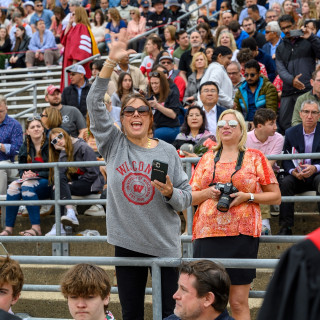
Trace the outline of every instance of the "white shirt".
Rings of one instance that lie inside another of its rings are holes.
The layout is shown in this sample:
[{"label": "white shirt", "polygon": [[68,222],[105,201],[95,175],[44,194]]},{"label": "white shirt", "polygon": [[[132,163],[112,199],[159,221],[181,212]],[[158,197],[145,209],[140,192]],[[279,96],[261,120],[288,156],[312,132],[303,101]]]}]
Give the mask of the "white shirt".
[{"label": "white shirt", "polygon": [[216,106],[214,106],[208,113],[205,109],[204,107],[203,110],[205,111],[207,122],[207,127],[208,131],[215,136],[216,136],[217,121]]}]

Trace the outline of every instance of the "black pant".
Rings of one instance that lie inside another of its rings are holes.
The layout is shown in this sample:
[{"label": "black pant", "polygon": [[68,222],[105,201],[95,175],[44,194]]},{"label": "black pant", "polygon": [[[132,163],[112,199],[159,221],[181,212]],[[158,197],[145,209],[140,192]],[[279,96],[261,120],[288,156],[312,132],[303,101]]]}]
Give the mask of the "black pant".
[{"label": "black pant", "polygon": [[[144,320],[144,299],[149,267],[116,267],[116,274],[120,301],[122,309],[122,314],[123,320]],[[172,314],[175,306],[175,302],[173,298],[173,295],[177,289],[178,276],[178,272],[176,268],[161,268],[161,279],[162,301],[162,319]],[[115,257],[154,257],[145,254],[129,250],[121,247],[115,246]]]},{"label": "black pant", "polygon": [[299,94],[289,95],[291,96],[282,97],[281,100],[279,112],[278,121],[279,127],[278,125],[279,133],[284,134],[286,129],[290,128],[291,126],[292,117],[295,103],[297,99],[300,95]]},{"label": "black pant", "polygon": [[[318,189],[320,181],[320,174],[318,173],[304,180],[300,180],[296,178],[292,175],[287,175],[282,182],[280,186],[282,196],[294,196],[295,194],[307,191],[317,191],[318,195]],[[280,205],[279,225],[282,227],[290,227],[294,226],[294,202],[285,202]],[[318,202],[318,207],[320,211],[320,209]]]}]

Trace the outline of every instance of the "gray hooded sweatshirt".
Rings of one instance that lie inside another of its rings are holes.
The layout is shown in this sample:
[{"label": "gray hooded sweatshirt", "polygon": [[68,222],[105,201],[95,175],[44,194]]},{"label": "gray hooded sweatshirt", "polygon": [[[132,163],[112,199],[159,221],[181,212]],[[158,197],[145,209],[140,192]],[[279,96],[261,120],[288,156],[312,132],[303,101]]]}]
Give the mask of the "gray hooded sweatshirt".
[{"label": "gray hooded sweatshirt", "polygon": [[[180,219],[177,213],[191,205],[191,188],[188,182],[188,178],[182,167],[181,161],[174,147],[166,142],[159,140],[157,147],[150,149],[146,149],[131,143],[123,133],[115,127],[109,113],[104,106],[103,99],[109,80],[97,77],[91,88],[87,98],[87,104],[91,124],[90,128],[96,140],[99,152],[105,158],[107,169],[107,234],[109,243],[118,246],[134,251],[154,256],[165,257],[173,257],[177,258],[181,256],[180,227]],[[152,161],[157,160],[169,163],[168,174],[174,187],[172,197],[168,199],[152,186],[150,181]]]}]

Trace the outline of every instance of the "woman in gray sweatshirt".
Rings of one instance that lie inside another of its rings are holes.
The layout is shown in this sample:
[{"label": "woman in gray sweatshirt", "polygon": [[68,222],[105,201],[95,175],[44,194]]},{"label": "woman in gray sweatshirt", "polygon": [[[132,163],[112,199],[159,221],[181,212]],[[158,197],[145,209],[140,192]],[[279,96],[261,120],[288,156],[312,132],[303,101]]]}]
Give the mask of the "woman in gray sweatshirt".
[{"label": "woman in gray sweatshirt", "polygon": [[[191,190],[186,173],[183,170],[181,162],[174,147],[160,140],[150,138],[153,121],[152,109],[145,98],[137,94],[130,96],[123,102],[120,113],[123,132],[119,131],[114,125],[109,113],[102,102],[112,72],[117,62],[127,54],[125,40],[121,38],[113,42],[111,50],[102,70],[90,89],[87,99],[87,105],[91,123],[90,128],[96,140],[99,152],[105,160],[107,169],[107,228],[108,242],[115,245],[115,257],[181,257],[180,228],[180,219],[177,213],[191,205]],[[116,267],[116,272],[123,319],[144,319],[144,294],[148,272],[148,267]],[[175,304],[172,296],[176,290],[178,275],[174,268],[162,268],[162,283],[166,284],[162,288],[162,301],[163,317],[169,316],[173,311]],[[166,183],[150,180],[153,160],[169,163]]]}]

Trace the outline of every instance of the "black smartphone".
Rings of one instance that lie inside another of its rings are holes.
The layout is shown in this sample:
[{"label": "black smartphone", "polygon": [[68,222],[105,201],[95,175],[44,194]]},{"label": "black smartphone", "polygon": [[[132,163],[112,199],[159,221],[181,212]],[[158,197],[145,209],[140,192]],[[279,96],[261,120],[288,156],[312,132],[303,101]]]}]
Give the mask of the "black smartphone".
[{"label": "black smartphone", "polygon": [[302,30],[298,29],[299,30],[290,30],[290,37],[300,37],[304,35],[304,32]]},{"label": "black smartphone", "polygon": [[151,181],[158,180],[159,182],[166,183],[166,177],[168,170],[168,163],[162,162],[158,160],[153,160],[152,165],[151,177]]},{"label": "black smartphone", "polygon": [[154,96],[152,94],[151,96],[146,98],[147,102],[148,101],[154,100]]}]

